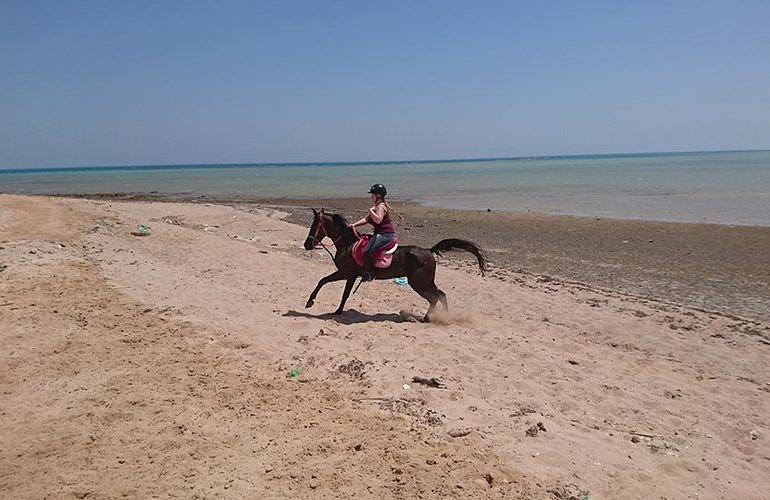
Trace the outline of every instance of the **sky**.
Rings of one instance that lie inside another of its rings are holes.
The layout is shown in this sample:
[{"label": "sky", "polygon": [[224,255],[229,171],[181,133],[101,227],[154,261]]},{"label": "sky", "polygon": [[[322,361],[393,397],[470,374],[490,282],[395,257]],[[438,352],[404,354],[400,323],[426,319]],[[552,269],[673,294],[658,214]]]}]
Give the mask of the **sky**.
[{"label": "sky", "polygon": [[3,1],[0,11],[0,167],[400,160],[496,157],[542,155],[770,148],[770,2],[766,1],[492,1],[142,1]]}]

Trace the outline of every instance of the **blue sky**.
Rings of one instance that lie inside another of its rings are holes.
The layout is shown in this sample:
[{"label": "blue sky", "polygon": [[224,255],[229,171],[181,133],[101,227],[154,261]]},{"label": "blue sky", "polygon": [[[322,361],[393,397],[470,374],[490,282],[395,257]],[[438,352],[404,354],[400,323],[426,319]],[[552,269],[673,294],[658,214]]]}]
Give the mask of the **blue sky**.
[{"label": "blue sky", "polygon": [[0,167],[245,162],[337,161],[460,158],[553,154],[770,148],[770,1],[522,2],[336,1],[14,1],[4,0],[0,14]]}]

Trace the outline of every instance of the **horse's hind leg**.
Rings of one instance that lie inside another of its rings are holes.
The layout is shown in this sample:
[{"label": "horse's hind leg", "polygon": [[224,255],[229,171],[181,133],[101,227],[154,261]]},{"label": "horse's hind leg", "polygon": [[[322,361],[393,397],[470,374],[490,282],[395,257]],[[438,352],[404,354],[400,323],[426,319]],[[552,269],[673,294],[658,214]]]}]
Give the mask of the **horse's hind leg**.
[{"label": "horse's hind leg", "polygon": [[417,269],[414,273],[408,276],[409,283],[413,290],[429,302],[429,308],[422,320],[429,323],[437,304],[440,300],[445,309],[447,308],[446,297],[442,291],[438,289],[435,283],[435,261],[432,266],[429,264]]},{"label": "horse's hind leg", "polygon": [[441,301],[445,313],[448,312],[448,308],[445,294],[439,289],[434,286],[433,289],[428,291],[425,297],[430,303],[428,310],[425,315],[423,319],[424,322],[431,322],[435,312],[436,306]]},{"label": "horse's hind leg", "polygon": [[423,322],[430,322],[433,312],[438,301],[438,297],[434,294],[430,293],[425,297],[429,302],[429,307],[423,319]]},{"label": "horse's hind leg", "polygon": [[445,315],[446,314],[448,314],[448,304],[447,300],[446,295],[444,292],[439,289],[437,289],[439,301],[440,301],[443,307]]},{"label": "horse's hind leg", "polygon": [[430,302],[429,308],[424,318],[424,322],[431,322],[435,311],[436,305],[440,302],[442,306],[444,315],[448,313],[448,306],[446,296],[444,292],[439,289],[434,285],[434,288],[428,292],[430,297],[426,299]]},{"label": "horse's hind leg", "polygon": [[424,322],[430,322],[437,303],[440,301],[446,310],[446,298],[444,293],[435,286],[432,282],[430,285],[426,286],[413,285],[412,288],[421,296],[429,302],[429,307],[423,319]]}]

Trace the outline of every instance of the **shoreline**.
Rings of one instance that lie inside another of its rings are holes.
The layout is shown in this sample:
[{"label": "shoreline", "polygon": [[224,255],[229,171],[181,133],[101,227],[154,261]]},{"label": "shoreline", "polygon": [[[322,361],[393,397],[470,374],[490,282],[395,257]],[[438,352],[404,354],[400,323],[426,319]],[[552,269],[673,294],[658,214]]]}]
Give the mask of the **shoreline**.
[{"label": "shoreline", "polygon": [[[751,320],[770,321],[770,227],[603,218],[502,211],[486,211],[432,207],[411,202],[392,200],[391,205],[404,219],[394,218],[401,243],[429,247],[442,238],[455,237],[472,240],[484,248],[492,264],[491,275],[503,279],[508,272],[525,273],[632,295]],[[357,218],[369,208],[366,198],[319,198],[313,199],[238,197],[183,197],[154,194],[113,193],[98,195],[75,195],[66,197],[121,201],[182,202],[226,205],[248,210],[249,206],[277,208],[288,213],[287,221],[307,228],[310,223],[309,208],[320,206],[340,213],[348,219]],[[462,256],[449,255],[445,259],[457,267],[467,264]]]},{"label": "shoreline", "polygon": [[[59,197],[63,198],[126,201],[212,203],[219,204],[254,204],[278,206],[314,206],[327,201],[344,206],[360,206],[359,200],[367,198],[341,197],[266,197],[247,195],[212,195],[150,192],[78,193],[1,193],[0,194],[27,196]],[[631,217],[624,217],[584,214],[577,214],[550,212],[529,209],[473,208],[445,205],[428,200],[392,198],[389,202],[423,207],[427,209],[450,210],[468,212],[492,212],[516,215],[578,219],[605,220],[670,224],[761,228],[770,229],[770,224],[757,224],[737,222],[720,222],[677,220]]]}]

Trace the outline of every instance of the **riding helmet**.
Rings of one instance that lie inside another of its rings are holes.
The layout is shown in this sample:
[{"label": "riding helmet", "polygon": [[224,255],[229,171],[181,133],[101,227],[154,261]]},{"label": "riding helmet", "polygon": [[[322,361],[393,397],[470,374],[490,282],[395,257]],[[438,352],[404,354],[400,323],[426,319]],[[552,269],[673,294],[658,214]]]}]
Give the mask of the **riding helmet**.
[{"label": "riding helmet", "polygon": [[382,184],[376,184],[372,185],[369,191],[370,194],[378,194],[384,196],[388,193],[387,192],[386,187]]}]

